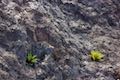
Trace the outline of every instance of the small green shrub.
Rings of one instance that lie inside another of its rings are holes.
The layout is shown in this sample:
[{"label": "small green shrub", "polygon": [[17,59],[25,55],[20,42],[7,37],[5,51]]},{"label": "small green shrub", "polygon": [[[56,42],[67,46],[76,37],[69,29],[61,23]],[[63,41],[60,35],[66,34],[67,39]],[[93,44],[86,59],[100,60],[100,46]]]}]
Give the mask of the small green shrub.
[{"label": "small green shrub", "polygon": [[93,50],[90,52],[90,56],[93,61],[98,61],[102,60],[104,56],[100,51],[96,50]]},{"label": "small green shrub", "polygon": [[32,54],[32,52],[30,52],[27,54],[26,61],[28,64],[35,64],[38,60],[37,56]]}]

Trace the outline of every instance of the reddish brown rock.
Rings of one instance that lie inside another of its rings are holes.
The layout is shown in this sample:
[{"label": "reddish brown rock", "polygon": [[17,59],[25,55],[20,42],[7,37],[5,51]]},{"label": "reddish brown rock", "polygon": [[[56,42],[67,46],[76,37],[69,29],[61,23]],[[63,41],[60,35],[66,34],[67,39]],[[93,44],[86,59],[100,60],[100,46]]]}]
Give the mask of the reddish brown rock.
[{"label": "reddish brown rock", "polygon": [[48,42],[49,36],[49,35],[46,29],[44,28],[38,28],[38,26],[35,30],[35,34],[37,39],[37,41],[44,41]]},{"label": "reddish brown rock", "polygon": [[120,79],[120,67],[119,67],[114,70],[115,78],[118,80]]}]

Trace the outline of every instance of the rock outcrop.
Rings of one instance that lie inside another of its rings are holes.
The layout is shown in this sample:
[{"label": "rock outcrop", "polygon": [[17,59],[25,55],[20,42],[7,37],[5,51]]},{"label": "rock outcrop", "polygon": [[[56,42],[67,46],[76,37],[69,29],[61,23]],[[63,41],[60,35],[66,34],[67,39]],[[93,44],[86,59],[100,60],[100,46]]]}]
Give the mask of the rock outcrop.
[{"label": "rock outcrop", "polygon": [[[116,80],[114,69],[120,66],[120,8],[120,0],[0,0],[0,80]],[[100,50],[105,56],[103,61],[99,62],[90,61],[89,52],[94,49]],[[26,65],[26,56],[29,51],[32,51],[38,57],[39,61],[32,67]]]}]

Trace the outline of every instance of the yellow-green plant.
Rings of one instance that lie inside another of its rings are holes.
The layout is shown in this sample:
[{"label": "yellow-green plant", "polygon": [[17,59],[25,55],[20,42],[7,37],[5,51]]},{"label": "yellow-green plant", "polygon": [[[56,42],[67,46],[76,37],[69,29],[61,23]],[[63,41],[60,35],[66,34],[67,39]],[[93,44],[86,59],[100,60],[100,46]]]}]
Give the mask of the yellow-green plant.
[{"label": "yellow-green plant", "polygon": [[38,60],[37,56],[32,54],[32,52],[30,52],[27,54],[26,61],[28,64],[35,64]]},{"label": "yellow-green plant", "polygon": [[90,56],[93,61],[98,61],[102,60],[104,56],[100,51],[96,50],[93,50],[90,52]]}]

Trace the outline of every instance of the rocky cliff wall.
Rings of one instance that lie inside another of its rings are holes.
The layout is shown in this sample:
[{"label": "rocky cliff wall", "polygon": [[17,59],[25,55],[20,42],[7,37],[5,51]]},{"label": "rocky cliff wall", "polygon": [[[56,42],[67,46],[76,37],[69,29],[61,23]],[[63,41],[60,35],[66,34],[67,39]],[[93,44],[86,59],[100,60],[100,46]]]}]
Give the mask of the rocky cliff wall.
[{"label": "rocky cliff wall", "polygon": [[[120,65],[120,61],[119,63],[120,57],[120,0],[0,0],[0,80],[116,80],[116,77],[114,75],[114,69]],[[35,65],[34,68],[27,66],[25,61],[26,57],[28,51],[32,51],[36,55],[38,56],[39,60]],[[95,62],[91,60],[89,56],[89,52],[94,49],[100,50],[105,56],[103,61],[99,62]],[[47,51],[43,55],[42,51]]]}]

